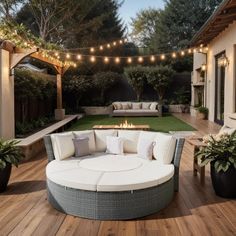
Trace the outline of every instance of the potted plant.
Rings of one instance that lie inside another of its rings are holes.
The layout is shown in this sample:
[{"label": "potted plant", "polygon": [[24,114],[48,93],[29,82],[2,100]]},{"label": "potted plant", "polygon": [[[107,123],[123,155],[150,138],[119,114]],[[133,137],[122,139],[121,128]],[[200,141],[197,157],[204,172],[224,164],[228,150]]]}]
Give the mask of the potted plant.
[{"label": "potted plant", "polygon": [[6,190],[8,182],[10,177],[12,166],[13,165],[15,165],[17,168],[20,161],[23,157],[23,155],[19,147],[15,146],[18,142],[19,141],[11,140],[8,141],[0,140],[0,192],[4,192]]},{"label": "potted plant", "polygon": [[209,135],[204,137],[203,141],[206,145],[196,154],[200,161],[200,165],[204,166],[210,163],[211,167],[211,176],[213,187],[217,195],[226,198],[236,198],[236,138],[236,131],[231,134],[224,133],[216,135]]},{"label": "potted plant", "polygon": [[201,106],[197,108],[198,113],[197,116],[198,119],[204,119],[202,120],[207,119],[209,110],[208,109],[208,108]]}]

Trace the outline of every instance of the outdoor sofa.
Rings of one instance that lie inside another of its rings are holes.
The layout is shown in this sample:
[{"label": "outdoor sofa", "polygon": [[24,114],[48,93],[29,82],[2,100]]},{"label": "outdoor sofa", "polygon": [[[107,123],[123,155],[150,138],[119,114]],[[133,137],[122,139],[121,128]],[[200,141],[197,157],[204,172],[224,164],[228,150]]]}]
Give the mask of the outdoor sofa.
[{"label": "outdoor sofa", "polygon": [[[86,131],[81,131],[52,134],[44,137],[45,144],[49,162],[46,169],[48,200],[54,208],[67,214],[86,218],[102,220],[117,220],[138,218],[155,213],[164,208],[172,201],[175,191],[178,191],[179,183],[179,168],[184,139],[175,137],[171,135],[163,133],[144,131],[112,130],[88,130]],[[73,141],[75,135],[88,138],[91,155],[85,156],[78,158],[73,157],[75,152]],[[119,155],[107,154],[107,140],[114,137],[122,139],[124,153]],[[139,154],[140,146],[144,140],[153,142],[151,159],[145,159]]]},{"label": "outdoor sofa", "polygon": [[157,102],[113,102],[111,106],[111,111],[110,115],[113,116],[162,116],[162,112],[161,107]]}]

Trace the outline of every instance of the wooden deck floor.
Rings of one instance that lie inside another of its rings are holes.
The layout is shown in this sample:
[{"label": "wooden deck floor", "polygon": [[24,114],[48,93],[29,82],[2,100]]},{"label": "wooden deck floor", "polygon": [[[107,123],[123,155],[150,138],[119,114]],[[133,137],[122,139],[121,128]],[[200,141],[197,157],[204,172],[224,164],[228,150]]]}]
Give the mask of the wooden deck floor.
[{"label": "wooden deck floor", "polygon": [[[225,236],[236,235],[236,201],[221,199],[215,195],[212,188],[208,169],[207,173],[205,186],[201,186],[197,177],[193,177],[192,170],[191,148],[186,144],[184,148],[180,173],[180,191],[176,195],[173,202],[164,210],[154,215],[137,220],[123,221],[96,221],[83,219],[65,215],[55,210],[48,204],[45,187],[45,167],[47,162],[45,155],[40,156],[33,160],[23,164],[17,169],[14,168],[12,174],[8,191],[0,196],[0,235],[37,235],[41,236],[60,235],[76,235],[80,236],[95,235],[125,235],[129,236],[136,235],[169,235],[173,236],[180,235],[200,235],[204,236],[213,235],[215,236],[220,235]],[[182,119],[193,125],[202,134],[208,132],[214,133],[218,131],[219,127],[207,121],[196,121],[187,115],[178,115],[178,118]]]}]

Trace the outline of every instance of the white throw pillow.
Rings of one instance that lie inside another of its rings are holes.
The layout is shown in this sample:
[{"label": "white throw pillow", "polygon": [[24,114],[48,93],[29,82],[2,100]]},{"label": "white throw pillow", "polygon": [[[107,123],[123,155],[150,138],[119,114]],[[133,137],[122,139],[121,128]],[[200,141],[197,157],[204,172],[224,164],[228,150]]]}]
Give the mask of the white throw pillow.
[{"label": "white throw pillow", "polygon": [[144,159],[152,160],[153,154],[153,148],[155,144],[155,143],[152,139],[140,138],[139,139],[138,143],[137,152],[138,156]]},{"label": "white throw pillow", "polygon": [[72,132],[66,132],[68,133],[52,134],[51,137],[52,144],[54,155],[56,160],[60,161],[70,157],[74,155],[75,151],[73,140],[74,136]]},{"label": "white throw pillow", "polygon": [[152,104],[151,102],[150,109],[151,110],[157,110],[157,107],[158,103],[154,102]]},{"label": "white throw pillow", "polygon": [[94,131],[92,130],[85,130],[83,131],[74,131],[73,133],[75,137],[88,137],[89,139],[89,148],[91,153],[94,153],[96,150],[95,140]]},{"label": "white throw pillow", "polygon": [[118,137],[119,137],[123,138],[124,142],[124,153],[137,153],[137,149],[138,141],[140,133],[140,131],[121,130],[119,130],[118,133]]},{"label": "white throw pillow", "polygon": [[141,109],[142,105],[142,103],[132,103],[132,108],[133,110],[137,110]]},{"label": "white throw pillow", "polygon": [[89,138],[87,137],[76,137],[78,138],[74,138],[73,141],[75,149],[75,157],[80,157],[87,156],[91,154],[89,146]]},{"label": "white throw pillow", "polygon": [[106,153],[120,155],[124,154],[123,153],[123,148],[124,142],[122,138],[118,137],[111,136],[107,136],[106,139],[106,144],[107,146]]},{"label": "white throw pillow", "polygon": [[114,109],[117,110],[121,110],[122,108],[122,106],[120,102],[114,102],[113,105]]},{"label": "white throw pillow", "polygon": [[96,151],[99,152],[105,152],[106,150],[106,137],[109,136],[117,136],[117,131],[115,130],[96,130],[94,131],[95,133]]},{"label": "white throw pillow", "polygon": [[159,162],[162,164],[171,164],[175,150],[176,142],[176,138],[175,138],[171,135],[166,134],[162,133],[157,133],[157,136],[155,140],[156,143],[153,150],[154,158]]},{"label": "white throw pillow", "polygon": [[147,110],[151,109],[150,108],[151,104],[150,102],[143,102],[142,105],[142,109]]}]

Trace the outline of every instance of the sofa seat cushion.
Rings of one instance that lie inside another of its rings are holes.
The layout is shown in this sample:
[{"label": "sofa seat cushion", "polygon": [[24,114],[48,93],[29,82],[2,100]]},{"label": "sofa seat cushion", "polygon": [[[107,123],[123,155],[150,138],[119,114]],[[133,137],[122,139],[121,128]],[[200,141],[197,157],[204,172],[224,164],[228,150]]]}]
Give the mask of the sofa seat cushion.
[{"label": "sofa seat cushion", "polygon": [[140,133],[140,131],[120,130],[118,132],[118,137],[119,137],[123,138],[124,142],[124,153],[137,153],[137,146]]},{"label": "sofa seat cushion", "polygon": [[174,173],[174,165],[161,165],[156,161],[149,161],[141,166],[140,168],[132,170],[119,172],[107,172],[103,174],[97,186],[97,191],[106,192],[126,191],[142,189],[148,188],[159,185],[169,180],[173,177]]},{"label": "sofa seat cushion", "polygon": [[[60,162],[55,160],[49,163],[46,168],[46,175],[48,179],[57,184],[65,187],[91,191],[111,192],[118,191],[129,191],[153,187],[164,183],[171,179],[174,174],[174,165],[162,165],[157,161],[150,161],[139,158],[134,154],[128,154],[124,156],[109,156],[109,154],[97,153],[87,159],[79,158],[71,158]],[[88,164],[90,169],[92,165],[98,169],[94,170],[89,169],[85,166],[81,165],[83,162]],[[99,161],[103,162],[100,168],[96,167]],[[121,170],[121,168],[127,168],[128,165],[131,168]],[[119,171],[116,166],[121,166]],[[104,171],[104,166],[106,166],[106,171]],[[90,158],[90,163],[87,162]],[[114,168],[117,168],[115,171]]]},{"label": "sofa seat cushion", "polygon": [[98,182],[101,177],[103,173],[104,172],[98,171],[94,171],[82,168],[78,166],[78,163],[74,163],[74,166],[69,167],[67,164],[67,167],[62,170],[62,167],[57,166],[57,168],[54,167],[56,161],[51,161],[47,166],[46,171],[46,175],[48,179],[55,183],[59,185],[64,186],[71,188],[86,190],[91,191],[96,191]]},{"label": "sofa seat cushion", "polygon": [[158,111],[156,110],[150,110],[140,109],[136,110],[134,109],[130,109],[132,110],[127,110],[124,112],[131,113],[154,113]]},{"label": "sofa seat cushion", "polygon": [[131,170],[136,169],[142,166],[144,162],[143,162],[141,158],[128,158],[124,156],[120,155],[106,154],[108,155],[102,155],[98,158],[88,158],[81,161],[80,161],[78,165],[82,168],[90,170],[108,172],[117,172]]}]

